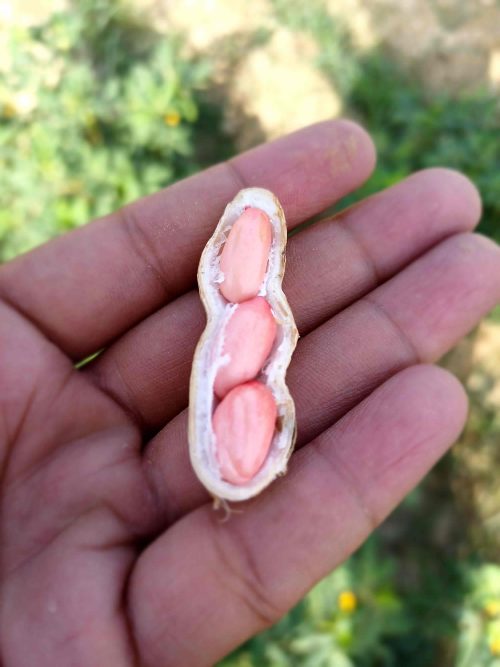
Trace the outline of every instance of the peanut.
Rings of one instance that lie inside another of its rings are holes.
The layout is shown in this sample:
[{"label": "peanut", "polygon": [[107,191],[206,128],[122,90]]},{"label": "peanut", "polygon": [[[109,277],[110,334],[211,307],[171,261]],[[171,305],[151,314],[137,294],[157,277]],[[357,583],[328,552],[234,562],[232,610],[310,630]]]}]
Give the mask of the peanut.
[{"label": "peanut", "polygon": [[238,385],[255,378],[263,366],[272,348],[276,335],[277,325],[269,305],[263,297],[255,297],[236,306],[234,311],[225,327],[222,354],[229,356],[229,362],[220,368],[216,376],[214,384],[214,391],[219,398],[223,397],[232,389]]},{"label": "peanut", "polygon": [[256,381],[252,381],[238,386],[231,390],[216,408],[213,417],[213,429],[216,440],[216,453],[222,478],[235,485],[245,484],[255,476],[261,467],[268,453],[274,433],[277,410],[272,393],[266,386]]},{"label": "peanut", "polygon": [[220,285],[220,290],[222,294],[229,302],[238,303],[256,296],[260,289],[265,275],[272,238],[272,230],[270,221],[266,213],[258,209],[248,207],[233,225],[226,241],[220,257],[220,267],[223,274],[223,281]]}]

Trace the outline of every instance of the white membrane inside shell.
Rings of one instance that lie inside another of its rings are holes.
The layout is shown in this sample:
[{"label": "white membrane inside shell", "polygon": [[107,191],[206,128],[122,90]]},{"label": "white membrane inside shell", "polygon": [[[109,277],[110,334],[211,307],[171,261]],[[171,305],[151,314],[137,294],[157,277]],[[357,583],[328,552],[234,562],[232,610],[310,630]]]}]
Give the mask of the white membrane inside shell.
[{"label": "white membrane inside shell", "polygon": [[[192,464],[200,480],[214,497],[235,501],[245,500],[257,494],[279,474],[283,474],[294,443],[295,433],[295,411],[293,402],[285,382],[285,376],[298,336],[292,313],[281,287],[284,269],[284,254],[286,243],[286,226],[283,212],[279,203],[271,192],[258,188],[249,188],[240,191],[233,201],[229,203],[201,257],[198,274],[200,292],[207,314],[207,325],[196,349],[191,378],[189,428],[190,453]],[[216,400],[213,390],[214,381],[219,368],[230,360],[222,354],[224,327],[237,306],[226,301],[219,291],[219,285],[224,279],[220,267],[220,253],[232,226],[247,207],[259,208],[268,215],[272,225],[272,241],[266,274],[258,295],[264,296],[270,305],[278,325],[277,337],[267,363],[258,378],[272,391],[277,407],[277,426],[268,455],[263,465],[253,479],[242,485],[234,485],[221,478],[216,455],[216,443],[212,425],[212,417]]]}]

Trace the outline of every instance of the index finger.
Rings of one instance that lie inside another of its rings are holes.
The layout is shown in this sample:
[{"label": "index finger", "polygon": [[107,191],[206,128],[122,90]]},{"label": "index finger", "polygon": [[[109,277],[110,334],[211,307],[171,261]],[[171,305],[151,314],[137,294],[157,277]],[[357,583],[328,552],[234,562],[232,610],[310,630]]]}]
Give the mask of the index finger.
[{"label": "index finger", "polygon": [[127,206],[117,212],[59,238],[11,262],[0,269],[0,296],[13,305],[39,327],[45,334],[71,357],[79,359],[102,347],[161,306],[188,290],[194,284],[198,257],[226,204],[242,187],[259,186],[272,190],[282,202],[290,228],[318,213],[360,185],[370,174],[375,162],[373,144],[364,130],[349,121],[337,120],[319,123],[245,153]]}]

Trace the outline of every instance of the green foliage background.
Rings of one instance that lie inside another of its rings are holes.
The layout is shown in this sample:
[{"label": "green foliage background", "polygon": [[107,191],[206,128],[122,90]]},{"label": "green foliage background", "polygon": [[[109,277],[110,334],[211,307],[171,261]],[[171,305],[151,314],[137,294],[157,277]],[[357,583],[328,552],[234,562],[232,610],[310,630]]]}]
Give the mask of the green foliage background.
[{"label": "green foliage background", "polygon": [[[210,99],[211,62],[182,57],[182,35],[158,36],[118,3],[90,0],[52,17],[43,25],[29,29],[11,29],[8,36],[11,61],[0,67],[0,258],[6,260],[47,239],[232,154],[234,138],[223,131],[220,108]],[[277,626],[246,644],[220,664],[226,667],[381,667],[404,664],[408,667],[500,667],[500,567],[488,551],[472,548],[458,518],[453,519],[463,532],[440,544],[433,520],[454,504],[450,494],[441,492],[453,470],[453,461],[446,460],[428,481],[413,493],[393,517],[355,556],[319,585]],[[347,113],[361,120],[373,134],[379,153],[379,167],[370,181],[343,205],[400,180],[415,169],[442,164],[462,170],[478,184],[484,201],[483,232],[499,239],[500,201],[500,109],[498,100],[484,90],[468,96],[430,95],[381,53],[357,54],[344,29],[327,14],[320,2],[303,3],[296,0],[272,0],[278,22],[292,29],[309,33],[320,47],[317,65],[341,93]],[[473,423],[479,434],[500,432],[497,416],[484,417]]]},{"label": "green foliage background", "polygon": [[179,57],[179,41],[175,37],[165,40],[146,29],[117,3],[96,1],[79,4],[71,12],[54,15],[46,24],[32,30],[14,29],[9,35],[12,64],[0,78],[0,168],[3,180],[0,189],[0,252],[2,259],[7,259],[61,232],[111,211],[124,203],[161,187],[202,167],[193,150],[196,123],[200,113],[195,94],[207,79],[209,64],[186,62]]}]

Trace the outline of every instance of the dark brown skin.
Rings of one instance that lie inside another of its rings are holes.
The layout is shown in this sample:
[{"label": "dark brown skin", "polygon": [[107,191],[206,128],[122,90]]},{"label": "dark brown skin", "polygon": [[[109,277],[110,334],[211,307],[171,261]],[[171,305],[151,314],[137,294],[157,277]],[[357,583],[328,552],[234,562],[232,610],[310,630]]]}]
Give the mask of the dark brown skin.
[{"label": "dark brown skin", "polygon": [[[318,580],[346,558],[390,512],[455,440],[466,419],[466,398],[458,382],[446,372],[431,365],[500,301],[500,251],[492,242],[471,233],[481,214],[477,190],[463,176],[443,168],[421,172],[343,213],[296,235],[290,240],[285,288],[302,335],[287,378],[297,404],[299,437],[288,475],[223,523],[189,467],[187,450],[186,417],[190,360],[205,321],[194,284],[198,258],[226,203],[244,186],[268,187],[281,199],[291,229],[356,188],[369,176],[375,162],[372,142],[363,130],[346,120],[321,123],[244,154],[56,240],[0,268],[1,565],[0,651],[3,667],[170,667],[200,667],[213,664],[245,639],[278,619]],[[81,370],[74,370],[74,362],[103,347],[106,352]]]}]

